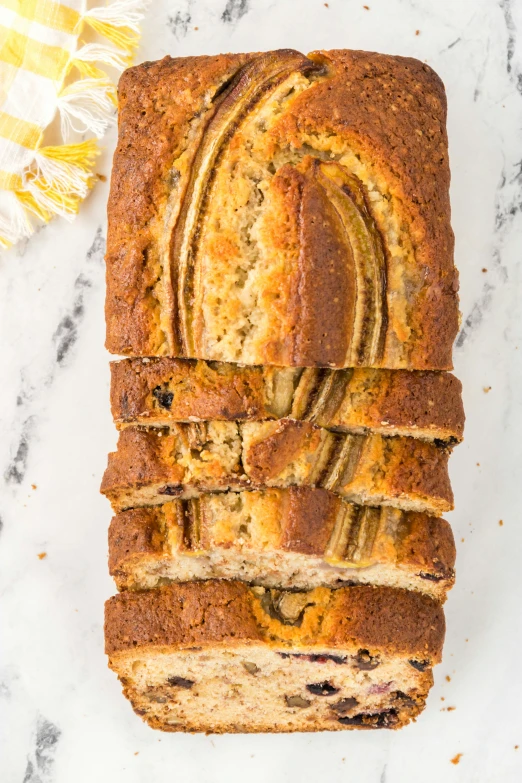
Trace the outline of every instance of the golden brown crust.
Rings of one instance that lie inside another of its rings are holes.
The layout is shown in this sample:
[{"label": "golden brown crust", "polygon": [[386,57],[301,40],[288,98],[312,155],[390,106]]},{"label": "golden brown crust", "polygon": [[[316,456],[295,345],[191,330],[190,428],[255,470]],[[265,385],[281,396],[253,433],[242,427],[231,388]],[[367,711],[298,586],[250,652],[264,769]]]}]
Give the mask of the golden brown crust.
[{"label": "golden brown crust", "polygon": [[449,183],[450,179],[446,127],[447,106],[444,87],[439,77],[429,66],[415,59],[349,50],[318,51],[317,56],[333,66],[333,78],[317,82],[312,89],[299,96],[285,119],[281,132],[298,143],[303,134],[334,133],[347,140],[354,150],[385,172],[390,192],[399,198],[407,214],[417,262],[424,270],[426,286],[415,310],[413,328],[415,335],[410,356],[410,367],[418,369],[452,369],[451,350],[458,327],[458,309],[457,304],[458,276],[453,264],[454,237],[450,225]]},{"label": "golden brown crust", "polygon": [[[198,501],[199,532],[197,542],[192,541],[186,523],[192,512],[192,501],[173,500],[159,507],[130,509],[118,514],[112,519],[109,530],[109,568],[120,589],[140,587],[139,568],[190,553],[194,547],[199,555],[213,554],[217,549],[242,551],[242,529],[250,542],[243,556],[248,561],[265,551],[295,553],[321,558],[332,565],[352,566],[345,580],[359,582],[359,575],[353,566],[369,566],[381,563],[408,570],[414,588],[443,599],[446,591],[454,582],[455,547],[450,525],[445,520],[413,512],[399,512],[393,509],[369,509],[372,518],[365,519],[364,510],[323,489],[293,487],[288,489],[202,497]],[[287,571],[280,571],[281,588],[293,587],[293,583],[286,583]],[[172,540],[171,526],[180,527],[179,534]],[[342,571],[336,575],[338,581],[344,579]],[[255,582],[265,585],[261,575]],[[334,530],[340,531],[333,544]],[[290,578],[295,577],[290,566]],[[243,581],[250,581],[250,577],[242,577]],[[222,577],[218,570],[213,575]]]},{"label": "golden brown crust", "polygon": [[356,295],[353,285],[353,262],[351,249],[346,239],[340,218],[321,187],[311,178],[287,165],[278,170],[272,185],[284,193],[284,201],[279,210],[284,219],[283,226],[275,225],[274,230],[288,229],[287,223],[293,224],[297,238],[294,249],[296,274],[291,287],[289,301],[295,320],[290,326],[286,342],[280,355],[268,355],[267,362],[278,364],[290,356],[288,363],[293,366],[343,366],[350,342]]},{"label": "golden brown crust", "polygon": [[259,485],[277,478],[289,463],[294,462],[305,451],[309,451],[309,444],[311,440],[316,440],[319,433],[316,427],[308,422],[299,422],[286,419],[278,422],[277,427],[259,439],[253,441],[248,449],[246,456],[248,463],[247,472],[255,484]]},{"label": "golden brown crust", "polygon": [[262,637],[254,617],[244,585],[240,583],[223,581],[209,581],[197,583],[187,583],[138,594],[132,593],[122,593],[109,599],[106,603],[105,634],[106,652],[110,654],[139,645],[156,646],[172,646],[184,648],[194,645],[224,642],[232,639],[261,641]]},{"label": "golden brown crust", "polygon": [[[364,396],[364,415],[366,419],[366,426],[377,428],[384,423],[392,432],[394,428],[405,429],[411,428],[413,436],[419,430],[438,431],[436,438],[442,440],[460,441],[462,439],[465,419],[462,398],[462,383],[450,373],[395,371],[373,371],[378,374],[375,385],[378,390],[372,398],[368,395]],[[366,371],[357,369],[352,378],[352,386],[365,381]],[[339,426],[340,422],[338,417],[332,424]]]},{"label": "golden brown crust", "polygon": [[235,420],[266,417],[266,400],[262,369],[258,367],[242,368],[221,363],[216,366],[203,361],[163,358],[149,360],[135,359],[111,362],[111,409],[116,423],[155,423],[155,414],[169,418],[173,421],[204,420]]},{"label": "golden brown crust", "polygon": [[383,648],[389,653],[419,657],[436,662],[440,661],[445,632],[445,624],[443,610],[428,596],[416,592],[363,586],[333,590],[333,600],[322,626],[323,642],[335,647],[350,641],[367,649]]},{"label": "golden brown crust", "polygon": [[328,491],[318,488],[292,487],[286,490],[279,490],[282,505],[281,524],[281,548],[289,551],[315,555],[324,555],[327,546],[332,534],[336,520],[343,502],[339,497]]},{"label": "golden brown crust", "polygon": [[[453,266],[453,236],[449,222],[449,173],[445,125],[446,105],[442,82],[427,65],[413,59],[344,50],[310,54],[311,59],[326,63],[328,70],[290,104],[282,121],[278,123],[279,139],[300,149],[309,137],[333,134],[371,164],[404,212],[400,218],[407,224],[417,267],[423,272],[418,277],[419,290],[410,296],[408,334],[399,338],[409,347],[398,363],[390,358],[375,366],[401,366],[419,369],[451,367],[451,346],[457,330],[457,275]],[[198,136],[197,130],[220,87],[254,54],[177,59],[144,64],[125,72],[120,83],[120,132],[111,186],[107,256],[107,347],[114,353],[151,356],[172,353],[169,343],[169,326],[156,303],[163,297],[169,298],[169,280],[162,268],[164,252],[158,247],[168,197],[173,188],[172,162],[181,155],[194,156]],[[300,322],[294,356],[284,364],[347,364],[341,355],[348,339],[346,324],[341,330],[342,318],[336,316],[335,288],[347,296],[347,282],[337,278],[340,268],[333,269],[325,241],[318,256],[312,252],[302,270],[293,317]],[[277,349],[274,357],[262,357],[259,361],[277,362]],[[318,276],[323,284],[314,285]]]},{"label": "golden brown crust", "polygon": [[156,62],[146,62],[124,71],[118,86],[119,114],[119,138],[114,157],[108,211],[106,320],[107,324],[107,349],[116,354],[155,355],[161,353],[160,330],[154,314],[154,288],[161,274],[154,234],[155,223],[161,219],[172,184],[172,162],[185,149],[194,119],[209,103],[210,98],[219,88],[251,55],[232,54],[228,55],[177,58],[166,57]]},{"label": "golden brown crust", "polygon": [[[357,502],[390,505],[439,515],[452,508],[453,496],[448,474],[448,453],[432,444],[408,438],[383,438],[377,435],[359,436],[333,434],[305,422],[282,421],[243,425],[213,423],[211,432],[206,431],[199,437],[191,437],[191,426],[178,424],[171,432],[128,427],[120,433],[117,451],[110,454],[101,489],[117,510],[139,505],[159,504],[168,496],[191,497],[205,492],[261,488],[265,486],[317,486],[326,488]],[[214,448],[221,427],[225,449]]]},{"label": "golden brown crust", "polygon": [[264,643],[274,646],[283,641],[297,650],[301,647],[323,649],[359,648],[436,663],[440,660],[445,631],[444,615],[439,605],[427,596],[410,591],[364,586],[354,586],[333,591],[322,587],[312,592],[318,601],[307,606],[300,626],[288,626],[268,615],[262,605],[259,589],[253,589],[240,582],[210,581],[180,584],[141,593],[120,593],[106,601],[105,627],[106,653],[110,655],[137,647],[185,649],[192,646],[245,642]]},{"label": "golden brown crust", "polygon": [[[111,363],[111,405],[114,420],[119,428],[132,424],[159,426],[191,420],[262,420],[286,416],[296,419],[310,418],[317,424],[326,428],[357,432],[372,430],[391,435],[395,433],[428,439],[457,442],[462,439],[464,420],[460,381],[449,373],[404,371],[400,370],[314,370],[303,373],[296,370],[293,381],[287,369],[253,366],[243,367],[232,364],[165,358],[151,360],[129,359]],[[284,391],[274,400],[273,384],[282,377],[287,378]],[[331,384],[325,395],[321,394],[326,384]]]},{"label": "golden brown crust", "polygon": [[109,572],[113,577],[129,558],[138,555],[156,555],[163,552],[165,543],[165,534],[162,528],[162,508],[138,508],[128,510],[114,517],[111,521],[108,532],[109,554],[108,560]]},{"label": "golden brown crust", "polygon": [[404,515],[405,526],[398,541],[397,554],[397,560],[419,569],[422,573],[431,574],[440,578],[451,576],[455,564],[456,554],[455,543],[451,526],[443,519],[413,512]]}]

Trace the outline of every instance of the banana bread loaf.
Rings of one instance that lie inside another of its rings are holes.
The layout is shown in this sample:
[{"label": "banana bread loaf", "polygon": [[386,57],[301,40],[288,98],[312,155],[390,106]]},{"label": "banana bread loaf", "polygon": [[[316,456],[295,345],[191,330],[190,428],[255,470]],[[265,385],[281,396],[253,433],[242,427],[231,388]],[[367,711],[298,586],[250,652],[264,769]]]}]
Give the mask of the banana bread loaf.
[{"label": "banana bread loaf", "polygon": [[319,486],[333,491],[354,502],[366,505],[389,505],[403,509],[439,515],[452,508],[453,497],[448,474],[448,453],[431,443],[410,438],[385,438],[379,435],[354,435],[333,433],[307,422],[285,420],[263,422],[214,422],[199,424],[174,424],[170,430],[129,427],[120,432],[117,451],[110,454],[101,489],[117,510],[139,506],[161,504],[170,496],[188,498],[207,492],[294,486]]},{"label": "banana bread loaf", "polygon": [[348,50],[313,52],[307,57],[291,49],[259,54],[238,54],[170,59],[145,63],[124,72],[119,85],[119,141],[115,156],[108,212],[107,271],[107,347],[111,352],[131,356],[169,356],[278,366],[373,367],[416,369],[451,369],[451,347],[458,328],[457,276],[453,263],[453,236],[450,223],[446,106],[443,84],[429,66],[414,59]]},{"label": "banana bread loaf", "polygon": [[293,488],[249,492],[210,494],[191,500],[173,500],[160,506],[127,510],[113,517],[109,531],[109,567],[119,589],[146,590],[170,583],[215,578],[235,579],[268,587],[311,589],[320,585],[334,587],[359,583],[419,590],[443,602],[454,581],[455,546],[450,526],[444,519],[395,509],[356,506],[323,489]]},{"label": "banana bread loaf", "polygon": [[359,369],[334,370],[313,368],[303,369],[250,366],[166,358],[154,359],[129,359],[111,363],[111,402],[113,417],[118,428],[136,424],[159,427],[169,426],[173,422],[220,420],[255,420],[289,418],[310,421],[325,428],[356,433],[374,432],[386,435],[401,435],[453,443],[462,440],[464,420],[460,381],[449,373]]},{"label": "banana bread loaf", "polygon": [[140,593],[127,591],[110,598],[106,605],[105,638],[110,667],[116,672],[136,713],[152,727],[170,731],[241,732],[278,732],[332,730],[355,728],[398,728],[415,718],[423,708],[432,682],[432,666],[439,661],[444,635],[444,616],[439,604],[420,592],[357,585],[336,590],[319,587],[309,592],[287,592],[247,586],[242,582],[212,581],[180,584]]}]

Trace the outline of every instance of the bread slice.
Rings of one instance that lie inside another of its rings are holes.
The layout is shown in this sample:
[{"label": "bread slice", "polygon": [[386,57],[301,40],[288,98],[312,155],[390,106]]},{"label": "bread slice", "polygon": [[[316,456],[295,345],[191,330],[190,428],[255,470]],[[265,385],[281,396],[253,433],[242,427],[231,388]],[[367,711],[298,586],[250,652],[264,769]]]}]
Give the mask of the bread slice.
[{"label": "bread slice", "polygon": [[452,508],[453,499],[448,473],[448,454],[433,444],[409,438],[385,438],[379,435],[353,435],[333,433],[307,422],[281,420],[258,423],[214,422],[203,424],[176,424],[169,430],[145,430],[131,426],[120,432],[117,451],[110,454],[101,489],[116,510],[164,503],[169,496],[185,498],[196,497],[205,492],[297,486],[318,486],[333,491],[351,501],[365,505],[388,505],[407,510],[430,513],[437,516]]},{"label": "bread slice", "polygon": [[272,588],[311,589],[320,585],[334,587],[358,583],[418,590],[443,602],[454,581],[455,546],[450,526],[444,519],[390,508],[376,508],[356,506],[323,489],[295,488],[204,495],[197,499],[170,501],[161,506],[131,509],[120,513],[112,519],[109,531],[109,569],[119,589],[144,590],[175,582],[220,578],[235,579]]},{"label": "bread slice", "polygon": [[326,428],[359,434],[371,432],[387,435],[402,435],[452,444],[462,440],[464,420],[460,381],[449,373],[359,369],[335,370],[314,368],[304,369],[244,366],[222,363],[163,358],[159,359],[129,359],[111,363],[111,402],[113,417],[118,428],[136,424],[159,427],[169,426],[174,422],[221,420],[258,420],[288,418],[309,421]]},{"label": "bread slice", "polygon": [[278,732],[336,730],[355,728],[400,728],[420,714],[433,681],[431,666],[440,661],[445,628],[441,605],[421,593],[377,587],[356,586],[331,590],[319,587],[309,592],[287,592],[247,586],[242,582],[214,581],[180,584],[140,593],[124,592],[106,602],[105,635],[109,665],[118,675],[135,712],[154,728],[170,731],[241,732]]},{"label": "bread slice", "polygon": [[130,356],[173,356],[277,366],[376,367],[412,369],[450,369],[452,344],[458,328],[457,276],[453,263],[453,236],[450,224],[449,183],[445,93],[439,77],[425,64],[415,59],[346,50],[313,52],[307,57],[291,49],[272,52],[165,59],[128,69],[119,82],[119,143],[115,154],[108,211],[107,272],[107,347],[111,352]]}]

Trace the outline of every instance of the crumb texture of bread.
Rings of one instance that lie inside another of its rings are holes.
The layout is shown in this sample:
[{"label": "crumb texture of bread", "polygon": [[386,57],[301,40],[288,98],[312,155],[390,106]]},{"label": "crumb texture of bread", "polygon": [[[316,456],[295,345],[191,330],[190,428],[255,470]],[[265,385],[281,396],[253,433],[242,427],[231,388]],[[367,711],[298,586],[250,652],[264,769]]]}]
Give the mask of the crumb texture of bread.
[{"label": "crumb texture of bread", "polygon": [[301,54],[290,49],[273,52],[162,60],[128,69],[120,81],[119,137],[111,183],[107,253],[107,347],[111,352],[128,356],[165,356],[290,367],[362,367],[427,370],[452,369],[451,351],[458,324],[458,279],[453,262],[453,236],[450,224],[449,175],[446,129],[446,101],[442,82],[428,66],[414,59],[347,50]]},{"label": "crumb texture of bread", "polygon": [[444,617],[439,605],[427,596],[409,591],[358,585],[333,591],[320,587],[308,592],[289,592],[247,586],[239,582],[211,581],[174,585],[143,593],[124,592],[107,600],[105,622],[106,649],[111,667],[117,674],[134,709],[152,727],[170,731],[249,732],[340,730],[354,728],[399,728],[421,713],[433,680],[431,667],[439,661],[445,632]]},{"label": "crumb texture of bread", "polygon": [[461,382],[450,373],[363,369],[336,370],[313,368],[301,369],[235,365],[224,363],[165,358],[143,360],[139,358],[111,362],[111,404],[114,421],[120,429],[130,425],[166,427],[175,422],[222,420],[265,420],[285,417],[308,421],[329,429],[356,433],[375,432],[385,435],[401,435],[450,443],[460,442],[463,434],[464,418]]},{"label": "crumb texture of bread", "polygon": [[116,510],[164,503],[170,497],[192,498],[206,492],[299,486],[322,487],[362,505],[388,505],[407,511],[425,512],[437,516],[452,508],[453,498],[448,472],[448,452],[431,443],[406,437],[385,438],[379,435],[354,435],[330,432],[311,423],[284,419],[264,422],[215,422],[192,424],[174,424],[170,430],[129,427],[120,432],[117,451],[110,454],[101,489]]},{"label": "crumb texture of bread", "polygon": [[109,568],[119,590],[148,590],[171,583],[217,578],[234,579],[266,587],[289,589],[310,589],[320,585],[334,588],[349,584],[367,584],[417,590],[443,602],[454,580],[455,547],[450,525],[442,519],[386,507],[376,508],[356,506],[323,489],[291,488],[235,493],[209,494],[193,500],[173,500],[161,506],[130,509],[114,516],[109,529]]}]

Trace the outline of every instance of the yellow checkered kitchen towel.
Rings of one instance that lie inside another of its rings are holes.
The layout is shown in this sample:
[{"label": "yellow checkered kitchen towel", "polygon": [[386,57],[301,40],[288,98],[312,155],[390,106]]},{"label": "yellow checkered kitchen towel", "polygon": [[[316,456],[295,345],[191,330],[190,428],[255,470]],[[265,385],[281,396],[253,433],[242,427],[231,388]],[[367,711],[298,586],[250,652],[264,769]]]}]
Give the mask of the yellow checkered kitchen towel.
[{"label": "yellow checkered kitchen towel", "polygon": [[0,247],[7,247],[33,232],[33,215],[46,222],[56,214],[72,218],[94,181],[92,170],[98,150],[96,139],[83,140],[84,135],[101,137],[115,116],[116,88],[107,71],[120,71],[129,65],[139,38],[139,23],[148,0],[117,0],[93,7],[84,0],[0,0]]}]

